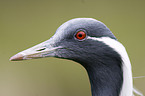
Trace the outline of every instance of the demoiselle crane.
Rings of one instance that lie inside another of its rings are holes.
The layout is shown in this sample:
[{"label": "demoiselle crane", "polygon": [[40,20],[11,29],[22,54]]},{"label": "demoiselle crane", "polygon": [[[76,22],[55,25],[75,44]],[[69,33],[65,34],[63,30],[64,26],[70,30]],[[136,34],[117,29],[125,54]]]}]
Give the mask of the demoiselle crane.
[{"label": "demoiselle crane", "polygon": [[[125,48],[116,38],[113,34],[105,24],[95,19],[91,18],[76,18],[71,20],[70,20],[61,25],[56,31],[56,33],[50,39],[35,46],[19,53],[10,58],[10,60],[14,61],[21,60],[32,59],[48,57],[54,57],[72,60],[81,64],[86,70],[89,76],[91,86],[92,96],[133,96],[133,84],[132,73],[131,64]],[[143,95],[135,90],[135,91],[143,96]]]}]

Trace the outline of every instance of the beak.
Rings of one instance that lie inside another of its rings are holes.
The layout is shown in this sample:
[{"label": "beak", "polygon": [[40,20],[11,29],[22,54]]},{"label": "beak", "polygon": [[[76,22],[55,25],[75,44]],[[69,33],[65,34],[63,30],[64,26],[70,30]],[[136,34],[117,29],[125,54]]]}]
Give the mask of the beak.
[{"label": "beak", "polygon": [[35,46],[30,48],[18,53],[10,58],[10,61],[16,61],[21,60],[34,59],[39,58],[50,57],[54,57],[56,53],[56,50],[61,48],[63,47],[54,47],[55,42],[54,41],[52,38]]}]

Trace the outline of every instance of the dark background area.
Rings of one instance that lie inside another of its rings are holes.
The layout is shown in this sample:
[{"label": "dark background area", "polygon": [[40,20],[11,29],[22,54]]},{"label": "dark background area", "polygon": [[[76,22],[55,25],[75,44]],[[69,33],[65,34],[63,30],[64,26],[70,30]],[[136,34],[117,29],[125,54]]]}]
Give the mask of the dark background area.
[{"label": "dark background area", "polygon": [[[60,59],[52,58],[48,58],[32,60],[16,62],[10,62],[9,58],[15,54],[48,39],[54,34],[56,30],[60,25],[68,20],[79,17],[89,17],[94,18],[103,22],[106,24],[118,39],[126,48],[132,64],[133,75],[134,77],[141,76],[145,75],[145,0],[0,0],[0,96],[91,96],[90,86],[88,77],[85,69],[81,65],[76,63],[72,61]],[[134,83],[135,87],[145,94],[145,78],[141,78],[137,79],[134,79]]]}]

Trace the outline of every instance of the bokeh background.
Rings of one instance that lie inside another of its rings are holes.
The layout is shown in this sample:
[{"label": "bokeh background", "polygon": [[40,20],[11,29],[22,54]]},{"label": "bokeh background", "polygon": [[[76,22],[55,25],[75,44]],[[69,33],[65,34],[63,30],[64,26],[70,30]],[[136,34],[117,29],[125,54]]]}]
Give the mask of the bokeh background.
[{"label": "bokeh background", "polygon": [[[132,63],[133,75],[134,77],[141,76],[145,76],[145,0],[0,0],[0,96],[91,96],[90,86],[89,81],[87,74],[85,70],[81,65],[76,63],[72,61],[59,59],[55,58],[48,58],[32,60],[16,62],[10,62],[9,59],[11,56],[19,52],[37,44],[50,38],[54,34],[56,30],[61,24],[70,19],[80,17],[90,17],[95,18],[103,22],[108,26],[118,39],[119,41],[123,43],[127,50]],[[141,78],[137,79],[134,79],[134,85],[141,91],[145,94],[145,78]]]}]

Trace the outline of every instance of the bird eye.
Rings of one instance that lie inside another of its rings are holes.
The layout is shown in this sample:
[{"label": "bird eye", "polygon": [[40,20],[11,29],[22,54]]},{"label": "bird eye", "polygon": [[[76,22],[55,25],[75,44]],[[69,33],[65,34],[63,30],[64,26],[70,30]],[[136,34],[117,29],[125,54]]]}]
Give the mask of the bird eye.
[{"label": "bird eye", "polygon": [[86,33],[84,31],[81,31],[77,32],[78,33],[74,36],[78,39],[81,40],[85,38],[86,37]]}]

